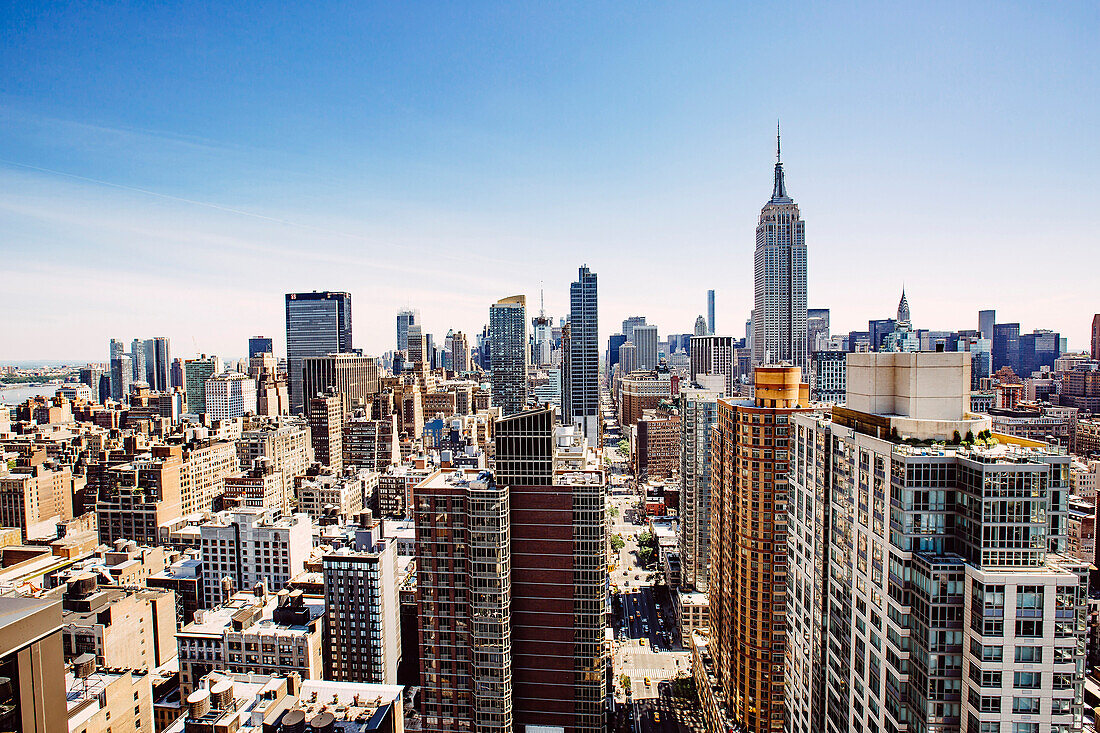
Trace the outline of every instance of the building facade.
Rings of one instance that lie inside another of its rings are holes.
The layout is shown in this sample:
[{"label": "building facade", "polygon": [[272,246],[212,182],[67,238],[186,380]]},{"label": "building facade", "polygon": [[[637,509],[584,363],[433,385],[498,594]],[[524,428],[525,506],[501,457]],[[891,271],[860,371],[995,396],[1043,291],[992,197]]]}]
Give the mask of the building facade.
[{"label": "building facade", "polygon": [[352,351],[352,317],[350,292],[318,292],[306,293],[288,293],[285,297],[287,356],[291,410],[293,414],[301,413],[305,408],[303,362],[306,357],[324,356],[331,353],[348,353]]},{"label": "building facade", "polygon": [[790,421],[793,414],[808,409],[809,386],[800,382],[801,372],[798,367],[756,367],[754,400],[717,399],[717,427],[712,433],[709,615],[714,668],[727,708],[726,714],[752,733],[779,732],[784,728],[784,690],[787,613],[786,554]]},{"label": "building facade", "polygon": [[314,396],[326,394],[330,388],[334,389],[340,396],[345,416],[351,416],[355,411],[367,408],[380,388],[380,370],[377,358],[351,353],[334,353],[321,356],[303,358],[304,394],[307,401]]},{"label": "building facade", "polygon": [[398,666],[401,660],[401,636],[397,579],[397,549],[396,542],[379,537],[381,526],[377,523],[372,527],[356,527],[353,544],[323,557],[322,564],[325,590],[327,638],[325,652],[326,678],[336,681],[396,684]]},{"label": "building facade", "polygon": [[491,380],[493,405],[501,407],[504,416],[525,410],[527,399],[527,373],[528,357],[526,303],[525,295],[516,295],[501,300],[490,307],[491,355]]},{"label": "building facade", "polygon": [[777,157],[772,198],[762,208],[756,231],[756,246],[754,258],[755,286],[752,347],[754,365],[789,363],[808,369],[807,348],[807,261],[804,224],[797,205],[787,193],[777,134]]},{"label": "building facade", "polygon": [[998,445],[943,445],[955,434],[978,433],[989,428],[989,418],[968,413],[969,361],[964,353],[853,354],[846,407],[833,407],[831,418],[822,413],[795,415],[788,544],[787,730],[792,732],[865,730],[1016,731],[1074,731],[1082,681],[1085,623],[1085,563],[1063,556],[1067,538],[1068,458],[1033,441],[1000,436]]},{"label": "building facade", "polygon": [[679,537],[682,572],[682,585],[705,593],[708,589],[710,542],[711,494],[711,432],[717,421],[717,400],[723,393],[719,390],[702,388],[693,385],[680,390],[679,402],[681,423],[679,458],[681,489],[678,512],[680,521]]},{"label": "building facade", "polygon": [[204,385],[205,395],[205,412],[212,420],[229,420],[241,417],[247,414],[256,414],[256,382],[248,375],[237,372],[225,372],[213,376],[206,380]]},{"label": "building facade", "polygon": [[597,275],[589,270],[586,265],[579,268],[578,279],[570,285],[570,310],[567,372],[563,379],[562,412],[565,423],[577,425],[592,446],[599,445],[601,422],[599,387],[599,364]]},{"label": "building facade", "polygon": [[732,336],[707,335],[705,336],[693,336],[690,340],[690,377],[693,382],[697,382],[701,375],[721,375],[725,382],[725,395],[731,395],[735,393],[734,383],[737,376],[737,353]]}]

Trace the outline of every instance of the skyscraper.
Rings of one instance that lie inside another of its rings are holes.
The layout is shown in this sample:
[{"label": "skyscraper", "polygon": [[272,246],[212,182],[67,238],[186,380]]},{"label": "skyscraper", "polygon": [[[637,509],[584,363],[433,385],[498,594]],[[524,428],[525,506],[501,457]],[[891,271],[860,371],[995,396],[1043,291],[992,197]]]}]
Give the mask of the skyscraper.
[{"label": "skyscraper", "polygon": [[326,679],[396,685],[398,664],[401,656],[401,633],[399,617],[398,577],[396,540],[380,537],[381,526],[376,520],[372,526],[348,527],[355,534],[352,542],[323,556],[322,567],[326,605],[326,642],[325,653]]},{"label": "skyscraper", "polygon": [[637,326],[646,324],[646,318],[643,316],[631,316],[624,320],[622,324],[622,333],[625,338],[625,341],[633,341],[633,336],[634,328]]},{"label": "skyscraper", "polygon": [[343,471],[343,450],[342,439],[344,419],[344,410],[340,395],[330,387],[326,394],[310,396],[306,403],[312,444],[316,461],[331,468],[338,475]]},{"label": "skyscraper", "polygon": [[777,156],[772,197],[762,208],[756,232],[755,269],[755,294],[753,316],[753,364],[789,363],[800,367],[809,367],[806,356],[807,340],[807,260],[804,227],[797,205],[786,191],[777,130]]},{"label": "skyscraper", "polygon": [[241,417],[247,414],[255,414],[257,405],[255,381],[247,375],[237,372],[226,372],[212,376],[205,381],[205,412],[212,420],[226,420]]},{"label": "skyscraper", "polygon": [[201,414],[206,412],[205,383],[214,375],[221,371],[221,362],[217,356],[209,356],[202,354],[199,358],[186,360],[184,364],[184,384],[186,393],[188,413]]},{"label": "skyscraper", "polygon": [[171,385],[171,366],[170,341],[167,337],[155,337],[145,341],[147,380],[152,390],[162,392],[170,390]]},{"label": "skyscraper", "polygon": [[405,333],[406,353],[406,360],[408,364],[416,364],[427,363],[429,369],[431,357],[428,350],[426,337],[422,332],[422,326],[417,323],[411,323]]},{"label": "skyscraper", "polygon": [[989,310],[983,310],[978,312],[978,329],[982,338],[992,340],[994,337],[994,327],[996,315],[996,311],[991,309]]},{"label": "skyscraper", "polygon": [[248,347],[249,359],[261,353],[269,353],[273,354],[273,342],[271,338],[261,336],[249,337]]},{"label": "skyscraper", "polygon": [[1019,336],[1019,360],[1020,368],[1018,375],[1022,377],[1028,377],[1045,366],[1053,372],[1054,362],[1061,354],[1060,347],[1060,334],[1047,330],[1037,330],[1030,334],[1023,334]]},{"label": "skyscraper", "polygon": [[733,344],[733,336],[708,336],[692,336],[690,344],[690,374],[692,381],[697,381],[701,375],[718,375],[724,379],[724,395],[729,396],[734,394],[734,382],[737,366],[737,351]]},{"label": "skyscraper", "polygon": [[[123,401],[129,393],[130,384],[132,380],[132,361],[126,356],[124,343],[115,339],[111,339],[109,347],[109,366],[111,389],[111,398],[117,401]],[[126,360],[124,365],[122,359]]]},{"label": "skyscraper", "polygon": [[403,309],[398,311],[396,318],[396,346],[397,350],[408,351],[408,334],[410,326],[416,325],[420,325],[421,321],[420,313],[418,309]]},{"label": "skyscraper", "polygon": [[491,380],[493,405],[502,407],[502,415],[510,415],[525,410],[527,398],[527,372],[528,356],[525,296],[517,295],[502,299],[490,307],[491,357]]},{"label": "skyscraper", "polygon": [[303,358],[304,393],[307,400],[318,395],[324,395],[330,387],[335,390],[341,399],[345,418],[349,418],[356,410],[366,408],[380,389],[380,369],[376,358],[353,353],[334,354]]},{"label": "skyscraper", "polygon": [[141,339],[133,339],[131,343],[131,349],[130,353],[133,382],[148,382],[149,378],[147,371],[147,363],[146,341]]},{"label": "skyscraper", "polygon": [[717,427],[712,433],[709,613],[714,666],[731,717],[750,733],[776,733],[783,730],[786,617],[786,509],[788,498],[789,425],[792,413],[807,410],[810,393],[798,366],[758,366],[754,374],[754,400],[718,398]]},{"label": "skyscraper", "polygon": [[496,472],[461,470],[440,472],[415,487],[417,594],[420,628],[423,727],[428,733],[542,731],[593,733],[604,730],[606,659],[603,646],[606,570],[604,502],[606,487],[596,454],[572,426],[558,426],[554,408],[522,412],[499,420],[494,429]]},{"label": "skyscraper", "polygon": [[314,292],[305,293],[290,293],[285,295],[287,351],[291,412],[297,414],[304,411],[303,375],[302,368],[304,358],[311,356],[322,356],[332,353],[347,353],[352,351],[352,317],[350,292]]},{"label": "skyscraper", "polygon": [[827,308],[807,309],[807,356],[812,356],[814,352],[827,350],[830,333],[830,310]]},{"label": "skyscraper", "polygon": [[1021,375],[1020,362],[1020,323],[995,323],[993,329],[992,367],[995,372],[1005,366],[1009,366],[1017,375]]},{"label": "skyscraper", "polygon": [[621,334],[614,334],[609,337],[608,350],[608,357],[607,374],[610,379],[612,367],[619,363],[619,349],[626,341],[625,335]]},{"label": "skyscraper", "polygon": [[460,374],[464,372],[471,371],[472,367],[470,356],[470,350],[468,338],[463,332],[459,331],[453,334],[451,350],[453,371]]},{"label": "skyscraper", "polygon": [[1092,321],[1091,338],[1091,357],[1095,360],[1100,360],[1100,314],[1095,314]]},{"label": "skyscraper", "polygon": [[627,341],[620,345],[618,351],[621,376],[625,376],[631,372],[639,369],[638,362],[637,349],[633,342]]},{"label": "skyscraper", "polygon": [[1076,730],[1080,727],[1088,564],[1065,556],[1069,489],[1066,470],[1071,458],[1032,442],[999,435],[1000,445],[952,445],[954,437],[990,430],[989,417],[970,413],[969,357],[963,352],[850,354],[847,404],[825,412],[792,416],[790,490],[787,512],[787,628],[786,729],[788,733],[907,730],[1036,732]]},{"label": "skyscraper", "polygon": [[597,275],[589,270],[585,265],[578,270],[578,280],[570,285],[570,305],[568,374],[564,383],[567,387],[568,394],[563,396],[563,404],[569,406],[569,414],[563,415],[564,421],[577,426],[592,446],[598,445],[601,421],[599,387],[598,321],[597,304]]},{"label": "skyscraper", "polygon": [[711,289],[707,291],[707,322],[708,332],[711,336],[716,333],[715,328],[715,290]]},{"label": "skyscraper", "polygon": [[703,315],[699,315],[696,319],[694,327],[694,336],[704,336],[708,335],[708,327],[707,322]]},{"label": "skyscraper", "polygon": [[642,370],[651,370],[656,368],[658,363],[658,333],[656,325],[636,325],[633,330],[633,341],[636,347],[637,369]]},{"label": "skyscraper", "polygon": [[708,590],[708,573],[710,556],[711,482],[711,428],[717,421],[717,400],[722,391],[692,386],[681,388],[679,399],[681,418],[680,465],[681,485],[679,513],[680,521],[679,543],[683,586],[704,592]]}]

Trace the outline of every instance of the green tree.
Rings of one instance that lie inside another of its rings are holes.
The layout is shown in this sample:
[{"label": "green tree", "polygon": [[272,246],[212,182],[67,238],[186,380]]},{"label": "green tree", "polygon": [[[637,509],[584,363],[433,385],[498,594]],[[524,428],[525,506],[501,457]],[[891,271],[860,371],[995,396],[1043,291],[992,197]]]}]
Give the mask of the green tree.
[{"label": "green tree", "polygon": [[619,678],[619,682],[624,691],[629,691],[631,688],[631,679],[627,674],[622,674]]},{"label": "green tree", "polygon": [[613,505],[609,511],[609,515],[614,518],[619,516],[620,512],[617,507]]},{"label": "green tree", "polygon": [[682,674],[675,677],[672,681],[672,688],[674,696],[685,700],[693,704],[698,701],[698,693],[695,681],[692,677]]},{"label": "green tree", "polygon": [[611,547],[613,551],[618,552],[625,546],[625,542],[621,535],[617,534],[611,536],[610,543]]}]

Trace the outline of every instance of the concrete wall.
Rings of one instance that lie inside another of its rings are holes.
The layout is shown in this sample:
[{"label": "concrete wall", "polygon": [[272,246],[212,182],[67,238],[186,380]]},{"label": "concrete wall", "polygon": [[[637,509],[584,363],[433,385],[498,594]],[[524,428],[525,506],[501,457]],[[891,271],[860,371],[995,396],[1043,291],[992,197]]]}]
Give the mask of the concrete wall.
[{"label": "concrete wall", "polygon": [[970,411],[970,355],[965,352],[908,352],[904,353],[880,352],[876,353],[852,353],[847,355],[847,405],[850,409],[872,414],[902,416],[921,419],[959,421]]}]

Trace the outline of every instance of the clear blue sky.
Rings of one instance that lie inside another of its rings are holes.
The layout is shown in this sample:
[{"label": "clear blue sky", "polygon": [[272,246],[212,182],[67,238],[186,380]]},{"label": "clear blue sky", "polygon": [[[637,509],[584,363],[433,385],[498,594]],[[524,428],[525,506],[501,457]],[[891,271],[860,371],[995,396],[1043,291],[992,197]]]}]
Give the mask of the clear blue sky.
[{"label": "clear blue sky", "polygon": [[576,267],[585,262],[599,274],[602,338],[627,315],[643,313],[665,333],[690,332],[710,287],[718,292],[718,331],[742,335],[750,305],[755,218],[770,192],[776,116],[782,116],[788,188],[807,220],[811,307],[832,307],[834,332],[866,327],[866,319],[892,316],[904,281],[917,328],[975,328],[978,308],[996,307],[1001,320],[1058,330],[1083,349],[1092,313],[1100,311],[1099,7],[1094,3],[500,3],[7,3],[0,15],[0,264],[5,293],[0,359],[106,358],[108,339],[168,335],[178,356],[200,350],[236,357],[257,332],[282,340],[284,291],[343,288],[352,291],[356,345],[376,354],[393,347],[393,315],[398,306],[418,306],[430,331],[480,330],[492,301],[522,291],[536,303],[542,282],[550,315],[561,316]]}]

